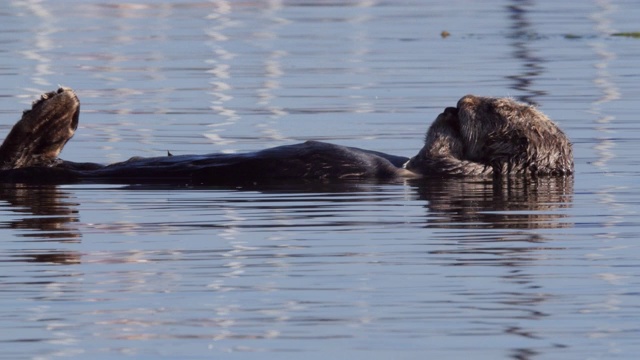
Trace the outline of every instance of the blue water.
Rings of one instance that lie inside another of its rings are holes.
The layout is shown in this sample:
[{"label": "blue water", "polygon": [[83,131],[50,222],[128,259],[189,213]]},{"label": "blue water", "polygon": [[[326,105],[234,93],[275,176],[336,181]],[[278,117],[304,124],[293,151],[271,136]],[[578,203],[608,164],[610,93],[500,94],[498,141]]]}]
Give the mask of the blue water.
[{"label": "blue water", "polygon": [[0,185],[0,359],[113,358],[157,359],[242,358],[457,359],[470,356],[476,359],[634,359],[640,350],[639,203],[638,118],[640,39],[612,34],[639,31],[640,6],[632,1],[541,2],[537,1],[279,1],[140,2],[10,1],[0,7],[0,131],[2,138],[33,99],[61,84],[74,88],[83,104],[79,130],[60,156],[66,160],[108,163],[135,156],[250,151],[314,139],[412,157],[420,147],[424,132],[438,113],[467,93],[511,97],[536,104],[562,127],[574,143],[576,174],[572,178],[497,183],[467,179],[413,183],[284,184],[259,188],[86,185],[42,186]]}]

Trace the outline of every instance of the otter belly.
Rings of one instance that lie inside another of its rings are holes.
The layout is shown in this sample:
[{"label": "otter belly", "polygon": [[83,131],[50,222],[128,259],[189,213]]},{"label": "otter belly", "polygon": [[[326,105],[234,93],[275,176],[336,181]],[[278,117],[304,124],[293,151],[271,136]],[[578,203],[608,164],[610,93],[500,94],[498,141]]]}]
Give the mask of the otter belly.
[{"label": "otter belly", "polygon": [[83,173],[82,177],[122,179],[136,179],[140,180],[144,178],[173,179],[188,178],[198,184],[261,183],[291,179],[312,180],[371,179],[387,179],[409,175],[394,163],[400,164],[409,159],[407,158],[315,141],[309,141],[301,144],[280,146],[253,153],[230,154],[189,155],[152,158],[144,158],[113,164],[97,170],[93,170]]}]

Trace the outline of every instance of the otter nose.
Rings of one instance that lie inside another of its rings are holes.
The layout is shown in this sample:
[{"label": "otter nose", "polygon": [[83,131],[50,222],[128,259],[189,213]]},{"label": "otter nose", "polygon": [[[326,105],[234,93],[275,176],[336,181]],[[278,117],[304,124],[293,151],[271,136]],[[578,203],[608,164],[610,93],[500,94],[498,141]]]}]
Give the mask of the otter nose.
[{"label": "otter nose", "polygon": [[475,107],[480,99],[479,97],[472,95],[465,95],[458,101],[457,106],[458,109],[462,109],[464,107]]},{"label": "otter nose", "polygon": [[451,115],[456,116],[458,111],[457,108],[451,107],[447,107],[446,109],[445,107],[444,114],[449,116],[453,116]]}]

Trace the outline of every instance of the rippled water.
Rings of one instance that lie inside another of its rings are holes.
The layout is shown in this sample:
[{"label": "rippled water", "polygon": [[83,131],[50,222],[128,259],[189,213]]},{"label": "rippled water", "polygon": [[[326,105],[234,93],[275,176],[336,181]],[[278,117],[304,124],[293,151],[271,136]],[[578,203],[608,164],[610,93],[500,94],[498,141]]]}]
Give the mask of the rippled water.
[{"label": "rippled water", "polygon": [[631,1],[538,2],[534,1],[275,1],[143,2],[71,1],[46,3],[35,1],[10,1],[0,7],[0,132],[6,133],[33,99],[60,84],[74,88],[83,102],[80,128],[61,156],[67,160],[109,163],[135,156],[246,151],[316,139],[411,157],[419,149],[424,131],[439,112],[467,93],[511,97],[536,103],[565,130],[574,143],[576,171],[574,178],[492,182],[464,179],[396,183],[296,184],[241,188],[87,185],[46,186],[0,185],[0,358],[201,358],[233,355],[244,358],[396,358],[633,359],[640,350],[639,250],[638,121],[640,39],[612,34],[637,32],[640,6]]}]

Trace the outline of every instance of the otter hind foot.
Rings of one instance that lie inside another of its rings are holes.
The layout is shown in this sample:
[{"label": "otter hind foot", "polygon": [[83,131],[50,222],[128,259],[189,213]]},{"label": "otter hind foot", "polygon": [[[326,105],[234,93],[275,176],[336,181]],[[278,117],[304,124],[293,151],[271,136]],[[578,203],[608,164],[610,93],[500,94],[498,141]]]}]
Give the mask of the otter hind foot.
[{"label": "otter hind foot", "polygon": [[54,166],[57,162],[57,157],[70,138],[74,135],[79,119],[80,103],[75,93],[69,88],[61,87],[56,91],[45,93],[37,100],[33,102],[31,109],[24,111],[22,117],[13,127],[0,147],[0,169],[13,169],[34,166]]}]

